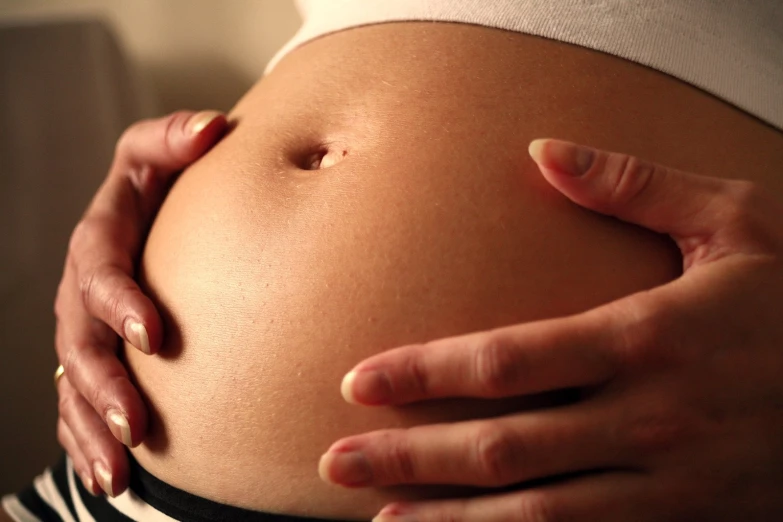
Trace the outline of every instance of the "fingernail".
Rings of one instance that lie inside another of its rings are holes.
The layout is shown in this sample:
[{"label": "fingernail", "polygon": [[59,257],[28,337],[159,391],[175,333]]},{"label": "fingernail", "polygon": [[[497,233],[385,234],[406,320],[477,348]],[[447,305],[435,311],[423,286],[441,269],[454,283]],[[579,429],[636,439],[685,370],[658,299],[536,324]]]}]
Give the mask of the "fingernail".
[{"label": "fingernail", "polygon": [[[144,353],[150,356],[151,352],[148,334],[146,328],[142,323],[134,322],[128,327],[132,335],[127,335],[127,336],[133,345]],[[131,339],[135,337],[135,340]]]},{"label": "fingernail", "polygon": [[376,371],[367,370],[358,372],[352,371],[346,374],[341,383],[341,394],[346,401],[353,404],[360,404],[357,395],[362,399],[361,404],[378,405],[390,404],[393,394],[392,386],[386,374]]},{"label": "fingernail", "polygon": [[341,393],[345,401],[352,404],[359,404],[355,397],[353,393],[353,384],[357,376],[357,372],[351,371],[345,375],[341,383]]},{"label": "fingernail", "polygon": [[565,141],[550,139],[536,139],[529,144],[529,154],[536,162],[546,167],[554,169],[562,173],[576,177],[583,175],[590,169],[594,160],[594,154],[593,149]]},{"label": "fingernail", "polygon": [[417,519],[413,512],[413,508],[409,504],[399,503],[394,503],[383,508],[372,520],[372,522],[416,522]]},{"label": "fingernail", "polygon": [[106,494],[112,497],[115,496],[113,491],[112,478],[111,472],[100,462],[96,462],[94,465],[94,474],[99,484]]},{"label": "fingernail", "polygon": [[359,487],[367,485],[371,482],[372,476],[372,471],[366,458],[361,452],[355,451],[344,452],[334,451],[324,453],[319,462],[319,474],[324,481],[346,486]]},{"label": "fingernail", "polygon": [[222,115],[222,113],[215,111],[202,111],[191,117],[187,124],[187,129],[191,136],[199,134],[202,131],[213,121],[218,117]]},{"label": "fingernail", "polygon": [[91,477],[85,477],[80,475],[80,477],[86,490],[93,496],[97,496],[96,495],[94,491],[94,483]]},{"label": "fingernail", "polygon": [[132,447],[132,439],[129,424],[125,416],[118,409],[110,409],[107,415],[107,421],[111,431],[115,437],[128,447]]}]

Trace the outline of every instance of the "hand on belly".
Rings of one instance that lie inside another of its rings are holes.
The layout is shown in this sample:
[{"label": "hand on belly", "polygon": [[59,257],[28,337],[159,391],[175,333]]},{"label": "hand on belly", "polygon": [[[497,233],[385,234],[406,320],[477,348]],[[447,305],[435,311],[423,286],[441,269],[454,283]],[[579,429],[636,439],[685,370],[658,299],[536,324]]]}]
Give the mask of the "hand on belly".
[{"label": "hand on belly", "polygon": [[[284,62],[241,101],[233,115],[238,122],[234,132],[180,178],[153,226],[141,266],[141,278],[166,317],[167,340],[159,358],[144,358],[128,350],[127,360],[153,411],[150,441],[133,452],[143,466],[164,480],[206,497],[256,509],[327,516],[370,516],[389,499],[444,493],[424,490],[344,491],[320,482],[316,469],[319,456],[338,438],[375,429],[492,416],[521,407],[520,400],[493,402],[458,400],[398,408],[364,409],[346,405],[338,393],[342,375],[364,358],[394,346],[581,311],[672,279],[680,271],[678,252],[661,237],[575,207],[546,185],[522,145],[537,135],[598,132],[558,120],[531,100],[547,100],[552,85],[524,83],[524,72],[505,66],[532,54],[522,46],[501,57],[479,80],[464,63],[438,60],[418,69],[389,50],[382,69],[368,64],[360,75],[361,57],[354,55],[336,72],[318,61],[332,46],[347,45],[363,36],[378,44],[395,31],[419,31],[402,26],[353,32],[298,50],[299,61]],[[617,128],[611,139],[621,143],[625,121],[617,122],[600,107],[584,108],[596,95],[596,86],[581,91],[565,86],[559,110],[593,110],[602,128]],[[442,28],[449,38],[477,28]],[[460,92],[441,92],[446,77]],[[409,34],[398,45],[414,45]],[[438,30],[415,35],[429,39]],[[477,64],[492,59],[473,56]]]}]

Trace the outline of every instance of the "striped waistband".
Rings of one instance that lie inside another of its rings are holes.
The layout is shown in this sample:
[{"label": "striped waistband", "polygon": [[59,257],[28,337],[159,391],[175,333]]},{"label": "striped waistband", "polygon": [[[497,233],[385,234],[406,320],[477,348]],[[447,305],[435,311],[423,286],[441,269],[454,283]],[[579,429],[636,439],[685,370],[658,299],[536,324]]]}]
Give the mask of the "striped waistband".
[{"label": "striped waistband", "polygon": [[49,468],[34,480],[33,484],[18,494],[2,497],[2,507],[16,522],[111,522],[118,521],[169,522],[174,521],[191,522],[226,521],[249,522],[318,522],[322,519],[308,518],[248,510],[212,501],[178,489],[158,479],[145,470],[131,457],[131,477],[129,490],[114,498],[103,496],[93,497],[84,487],[74,472],[71,460],[64,455],[54,467]]}]

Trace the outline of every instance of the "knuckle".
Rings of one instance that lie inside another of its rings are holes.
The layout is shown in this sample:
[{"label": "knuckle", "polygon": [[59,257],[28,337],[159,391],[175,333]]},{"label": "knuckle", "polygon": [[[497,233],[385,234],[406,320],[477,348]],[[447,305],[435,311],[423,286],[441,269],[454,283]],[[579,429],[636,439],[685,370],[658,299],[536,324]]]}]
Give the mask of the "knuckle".
[{"label": "knuckle", "polygon": [[[650,298],[629,299],[614,311],[621,316],[619,320],[610,321],[607,327],[614,330],[617,334],[612,337],[615,351],[619,355],[621,360],[627,367],[642,368],[650,370],[661,368],[671,364],[678,354],[683,355],[686,351],[678,351],[675,341],[664,335],[664,332],[674,332],[675,327],[670,316],[670,308],[666,304]],[[644,297],[649,297],[649,291],[643,291],[638,294],[648,294]]]},{"label": "knuckle", "polygon": [[137,137],[150,122],[150,119],[143,119],[129,125],[123,132],[117,141],[115,147],[115,161],[125,156],[134,149],[137,142]]},{"label": "knuckle", "polygon": [[[59,393],[59,408],[60,414],[66,418],[72,412],[76,412],[76,401],[83,400],[87,402],[97,413],[103,417],[108,409],[108,401],[104,400],[104,391],[102,387],[97,385],[91,380],[86,383],[82,383],[81,387],[78,386],[81,381],[77,379],[69,379],[70,391]],[[82,360],[86,356],[86,350],[78,348],[73,348],[68,353],[63,363],[65,374],[71,376],[78,375]]]},{"label": "knuckle", "polygon": [[415,481],[417,476],[417,470],[409,442],[405,437],[399,436],[394,436],[389,441],[389,451],[386,464],[387,471],[392,478],[394,482],[405,483],[410,483]]},{"label": "knuckle", "polygon": [[68,252],[67,257],[72,260],[78,260],[80,252],[82,252],[87,241],[93,235],[96,224],[92,219],[84,218],[77,223],[70,237],[68,245]]},{"label": "knuckle", "polygon": [[152,132],[158,135],[165,154],[172,155],[177,148],[173,146],[176,142],[176,137],[181,135],[190,113],[186,111],[176,111],[161,118],[153,120],[147,119],[136,122],[127,127],[118,140],[115,146],[115,155],[114,160],[115,166],[128,157],[133,156],[139,142],[139,136],[143,133]]},{"label": "knuckle", "polygon": [[513,481],[513,473],[516,463],[520,461],[519,455],[524,452],[518,440],[512,438],[508,432],[502,428],[492,427],[482,427],[477,431],[472,440],[473,452],[478,474],[487,485],[494,486],[504,485]]},{"label": "knuckle", "polygon": [[516,353],[515,344],[504,336],[493,334],[489,340],[476,346],[475,350],[474,371],[474,379],[479,389],[488,396],[499,396],[503,395],[513,388],[524,376],[520,374],[520,367],[518,359],[520,354]]},{"label": "knuckle", "polygon": [[71,346],[71,347],[65,346],[65,355],[62,361],[64,372],[63,377],[73,375],[74,369],[78,366],[78,362],[80,350],[77,349]]},{"label": "knuckle", "polygon": [[162,142],[164,153],[170,157],[180,161],[184,161],[182,147],[177,145],[181,145],[185,127],[192,113],[185,111],[177,111],[165,117],[163,123],[164,130],[163,131]]},{"label": "knuckle", "polygon": [[123,324],[126,306],[124,297],[128,291],[132,289],[131,285],[114,284],[109,292],[105,285],[107,281],[118,282],[116,278],[112,279],[110,274],[115,270],[122,270],[121,268],[111,265],[103,265],[80,275],[79,282],[79,288],[82,302],[87,309],[92,311],[103,310],[104,317],[109,323],[118,327]]},{"label": "knuckle", "polygon": [[666,175],[666,168],[634,156],[618,154],[616,158],[617,165],[610,189],[612,198],[616,204],[624,205],[639,198],[648,193],[654,178],[659,178]]},{"label": "knuckle", "polygon": [[174,140],[177,128],[176,122],[180,119],[180,113],[176,113],[169,114],[165,119],[162,143],[166,154],[173,155],[176,149],[174,146]]},{"label": "knuckle", "polygon": [[561,508],[559,508],[557,503],[553,502],[548,495],[541,493],[520,497],[518,512],[521,520],[532,522],[565,522],[568,520],[565,516]]},{"label": "knuckle", "polygon": [[73,411],[74,406],[74,402],[76,398],[75,393],[69,392],[59,391],[58,396],[58,410],[59,414],[63,419],[67,419]]},{"label": "knuckle", "polygon": [[428,372],[420,358],[415,356],[415,354],[411,354],[408,358],[406,365],[408,378],[411,387],[418,397],[428,397],[430,394],[430,381]]},{"label": "knuckle", "polygon": [[685,418],[674,407],[658,407],[658,408],[636,416],[624,427],[624,436],[630,448],[634,453],[642,455],[653,455],[668,452],[688,439],[691,431]]},{"label": "knuckle", "polygon": [[103,399],[103,395],[100,388],[96,386],[89,387],[88,394],[84,398],[92,407],[99,416],[103,419],[105,419],[108,408],[106,405],[106,401],[102,400]]},{"label": "knuckle", "polygon": [[82,303],[89,308],[95,297],[97,292],[96,283],[100,276],[98,269],[94,269],[80,274],[78,278],[78,285]]},{"label": "knuckle", "polygon": [[71,377],[78,374],[81,363],[82,365],[81,359],[84,355],[84,350],[72,346],[68,351],[62,363],[64,371],[64,374],[61,380],[67,378],[71,389],[68,393],[59,392],[60,399],[66,399],[66,406],[71,406],[76,397],[82,391],[77,388],[77,383]]}]

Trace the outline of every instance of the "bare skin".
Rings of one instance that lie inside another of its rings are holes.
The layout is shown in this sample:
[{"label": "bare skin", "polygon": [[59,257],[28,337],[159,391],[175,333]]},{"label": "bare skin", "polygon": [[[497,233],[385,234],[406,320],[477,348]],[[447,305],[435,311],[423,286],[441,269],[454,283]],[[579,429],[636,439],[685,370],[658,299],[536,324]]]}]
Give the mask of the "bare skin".
[{"label": "bare skin", "polygon": [[[374,429],[488,415],[520,406],[518,401],[498,402],[490,413],[484,404],[457,402],[435,406],[371,411],[348,407],[338,393],[343,374],[364,357],[397,345],[580,311],[678,276],[680,257],[670,243],[655,235],[584,211],[566,202],[541,180],[525,150],[530,139],[549,135],[621,150],[681,168],[728,177],[742,171],[781,195],[781,181],[773,167],[783,162],[780,135],[746,114],[666,75],[593,51],[525,35],[450,24],[389,24],[352,30],[322,38],[294,52],[240,102],[231,116],[239,122],[234,132],[180,178],[154,224],[142,262],[144,284],[163,313],[168,336],[157,359],[126,349],[127,362],[150,406],[150,436],[133,454],[147,469],[172,484],[209,498],[256,509],[322,516],[367,518],[400,492],[379,489],[345,491],[320,482],[316,470],[319,455],[337,438]],[[322,152],[332,165],[320,170],[307,170]],[[638,121],[649,122],[645,133],[638,132]],[[420,490],[402,496],[421,497]]]},{"label": "bare skin", "polygon": [[507,486],[531,479],[561,475],[561,479],[468,499],[395,504],[385,507],[373,522],[484,521],[625,521],[698,520],[717,522],[774,520],[783,516],[783,471],[778,464],[783,446],[783,382],[783,333],[775,305],[783,296],[783,203],[755,182],[691,174],[616,152],[603,151],[558,140],[535,140],[529,148],[545,179],[577,205],[670,235],[683,253],[684,274],[673,282],[570,316],[525,323],[390,350],[362,361],[345,378],[341,393],[351,403],[379,406],[457,397],[503,398],[572,388],[579,398],[565,407],[518,412],[498,418],[373,432],[338,440],[322,458],[318,469],[324,479],[353,488],[397,484],[458,484],[478,486]]}]

